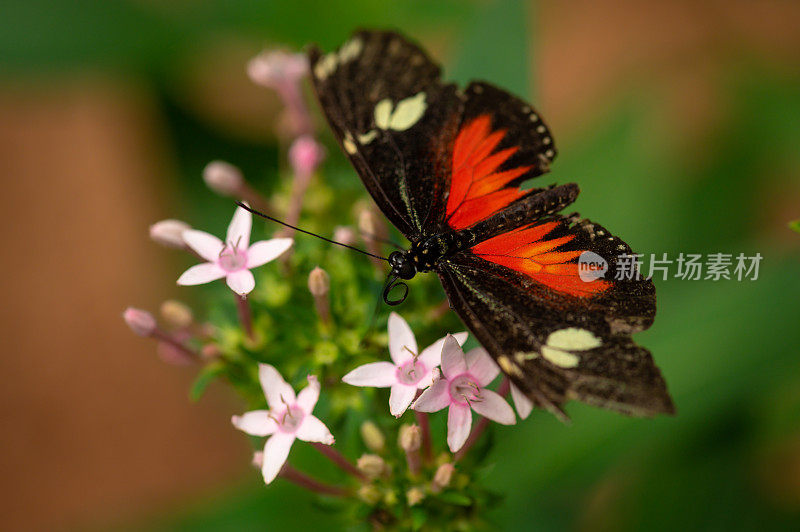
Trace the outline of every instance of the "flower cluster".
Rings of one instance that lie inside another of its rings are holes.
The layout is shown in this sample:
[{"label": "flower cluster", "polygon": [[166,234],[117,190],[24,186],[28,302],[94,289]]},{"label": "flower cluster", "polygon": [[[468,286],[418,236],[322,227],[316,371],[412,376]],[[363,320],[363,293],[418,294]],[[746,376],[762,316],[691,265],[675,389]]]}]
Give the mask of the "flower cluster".
[{"label": "flower cluster", "polygon": [[[386,264],[305,238],[294,241],[292,228],[282,228],[271,238],[250,238],[261,230],[248,209],[237,207],[223,239],[178,220],[165,220],[150,226],[150,236],[156,242],[201,259],[176,279],[180,286],[200,285],[224,279],[228,289],[208,289],[208,322],[180,301],[165,301],[157,314],[129,307],[122,316],[135,334],[155,340],[159,356],[168,363],[200,368],[190,397],[199,398],[208,382],[224,379],[246,402],[245,413],[231,417],[233,426],[258,441],[253,458],[267,485],[280,478],[319,494],[343,500],[342,514],[359,516],[378,528],[408,529],[421,527],[470,529],[481,519],[481,510],[495,504],[498,497],[482,486],[478,472],[488,453],[469,451],[489,444],[483,433],[494,423],[513,425],[518,419],[505,397],[510,394],[521,419],[529,416],[533,404],[505,378],[495,386],[500,370],[489,355],[463,332],[457,332],[458,322],[437,291],[422,279],[415,283],[415,297],[404,304],[404,312],[427,347],[421,349],[411,325],[398,314],[375,311],[375,272],[386,275]],[[260,54],[247,68],[255,83],[276,91],[286,106],[281,133],[289,138],[286,156],[292,174],[276,197],[265,198],[235,166],[219,160],[208,163],[202,178],[210,190],[301,227],[329,228],[335,241],[358,246],[358,237],[370,252],[380,257],[390,232],[372,209],[361,207],[351,213],[356,223],[347,224],[335,206],[345,201],[362,206],[363,190],[350,191],[325,184],[319,173],[327,151],[318,143],[300,85],[308,69],[303,56],[280,51]],[[340,471],[337,482],[322,481],[316,473],[304,472],[303,452],[289,453],[297,439],[321,454]],[[428,416],[447,408],[445,439],[443,417]],[[385,318],[387,334],[373,323]],[[358,427],[359,441],[353,441],[352,427]],[[481,417],[473,425],[473,413]]]},{"label": "flower cluster", "polygon": [[[498,393],[487,388],[499,374],[500,369],[482,347],[476,347],[465,353],[461,347],[467,338],[467,333],[459,333],[441,338],[420,352],[414,334],[405,320],[396,313],[392,313],[388,320],[389,350],[392,362],[375,362],[358,367],[343,377],[344,382],[357,386],[390,387],[391,391],[389,402],[391,414],[398,418],[410,407],[418,412],[431,413],[448,408],[448,431],[447,442],[450,449],[454,453],[462,449],[468,438],[472,424],[472,411],[501,424],[510,425],[517,421],[512,409]],[[530,414],[530,401],[516,390],[514,397],[523,418]]]}]

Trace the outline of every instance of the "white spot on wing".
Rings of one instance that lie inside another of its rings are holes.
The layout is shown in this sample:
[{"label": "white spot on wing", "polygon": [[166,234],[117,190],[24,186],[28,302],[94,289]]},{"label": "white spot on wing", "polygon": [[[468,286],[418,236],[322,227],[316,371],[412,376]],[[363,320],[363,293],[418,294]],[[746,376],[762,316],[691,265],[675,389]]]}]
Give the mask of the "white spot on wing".
[{"label": "white spot on wing", "polygon": [[406,130],[418,122],[422,117],[427,109],[426,96],[425,92],[420,93],[402,100],[394,107],[388,98],[382,100],[377,103],[374,110],[374,120],[375,124],[379,129],[388,130],[402,131]]},{"label": "white spot on wing", "polygon": [[515,359],[518,363],[523,364],[528,360],[532,360],[539,357],[539,353],[534,351],[528,352],[519,351],[515,355]]},{"label": "white spot on wing", "polygon": [[342,63],[346,63],[356,58],[361,52],[363,48],[363,42],[360,37],[356,37],[344,44],[339,51],[339,59]]},{"label": "white spot on wing", "polygon": [[321,57],[314,67],[314,75],[321,80],[324,80],[336,70],[338,60],[337,55],[332,52]]},{"label": "white spot on wing", "polygon": [[368,144],[372,142],[376,138],[377,134],[377,130],[371,130],[367,132],[358,136],[358,139],[361,144]]},{"label": "white spot on wing", "polygon": [[602,345],[602,341],[590,331],[583,329],[573,327],[555,331],[549,335],[546,342],[547,346],[569,351],[582,351],[592,349]]},{"label": "white spot on wing", "polygon": [[602,345],[602,341],[590,331],[584,329],[574,328],[565,328],[552,333],[547,337],[546,345],[542,347],[541,351],[542,357],[555,365],[564,368],[571,368],[577,366],[580,360],[579,356],[574,353],[576,351],[583,351],[595,348]]},{"label": "white spot on wing", "polygon": [[425,100],[426,96],[425,92],[421,92],[413,96],[400,101],[392,114],[389,124],[389,128],[398,131],[403,131],[409,128],[418,122],[425,112],[427,105]]},{"label": "white spot on wing", "polygon": [[522,376],[523,374],[519,367],[512,362],[506,355],[501,355],[497,361],[502,370],[507,374],[512,375],[518,376]]},{"label": "white spot on wing", "polygon": [[572,368],[578,366],[580,359],[575,354],[544,346],[542,349],[542,357],[557,366],[564,368]]},{"label": "white spot on wing", "polygon": [[381,129],[388,129],[392,112],[392,103],[390,99],[386,98],[377,103],[374,110],[374,120],[377,127]]},{"label": "white spot on wing", "polygon": [[347,132],[343,141],[343,145],[347,153],[352,155],[357,153],[357,147],[354,142],[350,133]]}]

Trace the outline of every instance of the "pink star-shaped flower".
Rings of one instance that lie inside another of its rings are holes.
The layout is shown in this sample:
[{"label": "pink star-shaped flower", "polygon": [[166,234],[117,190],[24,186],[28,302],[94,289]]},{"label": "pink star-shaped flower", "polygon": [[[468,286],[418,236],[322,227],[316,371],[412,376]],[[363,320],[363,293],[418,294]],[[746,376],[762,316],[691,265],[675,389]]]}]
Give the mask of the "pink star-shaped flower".
[{"label": "pink star-shaped flower", "polygon": [[[343,382],[356,386],[383,387],[391,387],[389,404],[391,414],[398,418],[404,413],[415,398],[417,390],[426,388],[433,383],[433,369],[440,364],[445,338],[441,338],[421,352],[418,351],[416,339],[407,322],[400,316],[393,312],[388,319],[389,349],[392,362],[377,362],[363,365],[353,370],[343,377]],[[458,344],[465,341],[469,333],[464,332],[453,335]]]},{"label": "pink star-shaped flower", "polygon": [[334,438],[324,423],[311,414],[320,394],[320,385],[316,377],[308,375],[308,386],[295,396],[294,391],[273,366],[266,364],[259,364],[259,378],[270,410],[257,410],[248,412],[240,416],[233,416],[232,422],[235,427],[253,436],[270,436],[265,443],[261,469],[266,484],[271,483],[283,467],[295,439],[311,442],[318,442],[329,445],[334,444]]},{"label": "pink star-shaped flower", "polygon": [[225,277],[228,286],[236,293],[243,296],[251,292],[255,286],[255,280],[250,270],[275,259],[289,249],[294,241],[290,238],[275,238],[250,244],[252,217],[248,210],[238,207],[235,212],[227,231],[226,241],[224,243],[216,237],[206,232],[190,229],[182,233],[183,240],[192,249],[209,262],[196,265],[184,272],[176,282],[180,285],[194,285],[207,283]]},{"label": "pink star-shaped flower", "polygon": [[499,368],[483,348],[475,348],[465,354],[456,339],[449,334],[444,341],[441,366],[442,374],[412,405],[413,409],[423,412],[436,412],[449,406],[447,443],[451,451],[456,452],[463,446],[470,432],[472,420],[472,410],[485,417],[501,424],[510,425],[516,422],[515,414],[510,406],[501,396],[485,387],[493,381],[499,372]]}]

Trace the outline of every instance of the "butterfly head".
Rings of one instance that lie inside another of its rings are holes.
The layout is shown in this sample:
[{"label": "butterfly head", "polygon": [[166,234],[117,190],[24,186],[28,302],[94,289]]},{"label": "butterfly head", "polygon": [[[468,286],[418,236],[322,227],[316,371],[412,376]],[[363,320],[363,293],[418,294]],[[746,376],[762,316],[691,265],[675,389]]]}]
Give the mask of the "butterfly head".
[{"label": "butterfly head", "polygon": [[[406,298],[408,294],[408,286],[400,280],[410,280],[416,275],[417,270],[408,253],[400,251],[396,251],[389,254],[388,261],[392,269],[389,275],[389,278],[383,292],[383,298],[386,303],[390,305],[397,305],[403,302]],[[403,291],[399,297],[393,298],[390,294],[397,286]]]},{"label": "butterfly head", "polygon": [[407,253],[400,251],[393,251],[388,258],[388,262],[392,269],[391,274],[392,275],[401,279],[408,280],[412,279],[416,275],[417,270]]}]

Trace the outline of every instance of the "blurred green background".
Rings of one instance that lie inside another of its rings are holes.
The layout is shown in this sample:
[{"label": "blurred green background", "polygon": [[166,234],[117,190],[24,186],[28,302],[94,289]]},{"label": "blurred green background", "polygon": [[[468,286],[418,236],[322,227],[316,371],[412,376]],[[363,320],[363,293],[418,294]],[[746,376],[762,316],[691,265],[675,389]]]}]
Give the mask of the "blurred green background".
[{"label": "blurred green background", "polygon": [[[195,406],[185,398],[192,372],[163,366],[125,329],[118,315],[126,305],[153,306],[166,297],[189,297],[172,283],[184,262],[147,242],[147,224],[172,216],[215,231],[225,226],[232,206],[203,187],[199,173],[210,159],[225,159],[237,165],[266,194],[279,188],[284,148],[273,132],[280,105],[274,94],[251,85],[244,72],[245,62],[265,46],[299,48],[312,40],[331,49],[358,26],[396,27],[423,43],[457,81],[484,78],[529,98],[547,119],[561,149],[549,182],[579,181],[583,193],[574,208],[612,229],[640,253],[760,253],[764,256],[758,281],[657,281],[659,310],[654,327],[636,338],[652,350],[679,408],[677,417],[637,421],[574,403],[568,408],[575,422],[568,427],[539,411],[518,427],[498,428],[488,483],[508,498],[490,517],[502,530],[800,530],[800,236],[786,227],[800,212],[800,3],[772,1],[633,2],[481,0],[380,2],[368,1],[38,1],[4,1],[0,23],[0,160],[3,166],[2,230],[6,246],[1,327],[6,343],[0,367],[9,383],[0,394],[8,431],[0,445],[3,515],[10,529],[285,530],[332,526],[305,493],[280,481],[266,490],[248,464],[248,443],[228,427],[228,417],[241,406],[220,386]],[[325,172],[352,174],[351,187],[361,186],[326,132],[323,136],[332,152]],[[353,224],[353,212],[342,210],[341,224]]]}]

